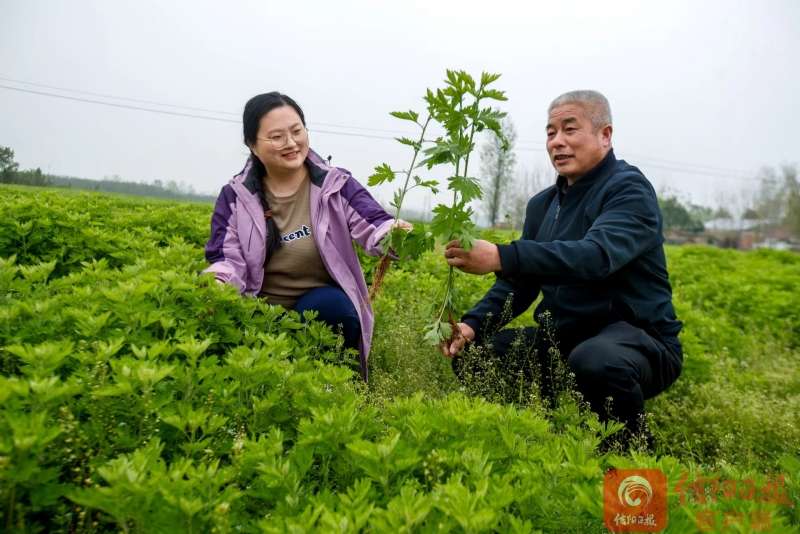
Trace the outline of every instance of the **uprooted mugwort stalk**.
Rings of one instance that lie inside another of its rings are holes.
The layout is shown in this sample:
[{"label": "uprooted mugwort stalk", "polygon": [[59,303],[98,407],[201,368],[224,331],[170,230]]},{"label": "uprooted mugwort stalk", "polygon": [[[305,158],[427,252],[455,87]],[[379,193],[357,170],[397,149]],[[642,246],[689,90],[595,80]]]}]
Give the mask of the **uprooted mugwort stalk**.
[{"label": "uprooted mugwort stalk", "polygon": [[[438,192],[437,188],[438,182],[431,180],[426,181],[413,174],[414,170],[418,167],[417,160],[425,141],[425,135],[432,118],[430,113],[424,122],[419,122],[419,114],[413,110],[406,112],[392,112],[391,115],[399,119],[414,122],[421,130],[417,140],[404,137],[395,139],[402,144],[412,147],[413,151],[411,162],[407,169],[403,171],[395,171],[387,162],[375,167],[375,172],[368,180],[368,185],[372,186],[392,182],[398,174],[405,173],[405,179],[402,187],[395,192],[391,205],[395,208],[394,221],[399,222],[403,203],[407,194],[416,187],[428,188],[434,195]],[[384,278],[389,267],[392,255],[405,259],[418,257],[423,251],[432,249],[433,245],[432,237],[422,224],[417,224],[411,232],[394,225],[382,243],[384,252],[374,272],[372,285],[370,289],[370,299],[374,300],[380,290]]]},{"label": "uprooted mugwort stalk", "polygon": [[[429,169],[438,164],[451,164],[455,173],[447,179],[448,187],[453,193],[451,205],[440,204],[435,207],[431,228],[434,235],[447,242],[458,240],[463,248],[469,249],[476,235],[476,226],[472,219],[473,213],[469,203],[482,197],[479,181],[469,175],[470,156],[475,147],[474,138],[476,133],[489,130],[505,142],[500,121],[507,114],[491,107],[480,108],[481,101],[487,100],[506,101],[504,92],[487,87],[500,78],[499,74],[482,73],[479,84],[465,71],[453,71],[447,70],[446,87],[435,92],[429,90],[426,97],[433,119],[444,128],[445,134],[435,140],[432,146],[424,150],[426,158],[423,162]],[[425,338],[433,344],[449,343],[460,333],[455,320],[456,273],[451,265],[449,269],[442,301],[426,331]]]}]

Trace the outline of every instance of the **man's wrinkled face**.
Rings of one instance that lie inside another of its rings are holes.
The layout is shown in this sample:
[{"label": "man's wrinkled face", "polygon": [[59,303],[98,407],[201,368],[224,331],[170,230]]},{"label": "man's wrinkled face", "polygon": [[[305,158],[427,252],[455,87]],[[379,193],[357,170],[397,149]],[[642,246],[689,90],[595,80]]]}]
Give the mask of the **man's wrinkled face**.
[{"label": "man's wrinkled face", "polygon": [[552,163],[558,173],[568,179],[570,184],[580,178],[602,161],[610,149],[612,129],[611,125],[607,125],[596,130],[592,124],[590,116],[585,106],[581,104],[565,104],[554,108],[550,113],[546,128],[547,140],[546,147]]}]

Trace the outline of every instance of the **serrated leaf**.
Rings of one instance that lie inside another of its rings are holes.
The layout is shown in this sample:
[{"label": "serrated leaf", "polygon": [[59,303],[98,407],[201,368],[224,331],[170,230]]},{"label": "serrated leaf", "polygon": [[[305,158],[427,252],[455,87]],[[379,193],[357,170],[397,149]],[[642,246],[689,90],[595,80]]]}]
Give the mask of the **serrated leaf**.
[{"label": "serrated leaf", "polygon": [[419,150],[421,148],[421,144],[419,142],[409,138],[405,137],[397,137],[399,138],[395,138],[395,140],[402,144],[409,146],[415,149],[415,150]]},{"label": "serrated leaf", "polygon": [[400,229],[396,229],[392,236],[392,247],[399,258],[403,260],[408,260],[417,258],[427,251],[432,250],[435,244],[434,236],[423,224],[417,223],[411,231],[407,232]]},{"label": "serrated leaf", "polygon": [[433,166],[446,163],[450,163],[454,161],[454,156],[449,143],[437,140],[435,145],[424,150],[424,153],[427,157],[420,163],[426,165],[428,169],[432,168]]},{"label": "serrated leaf", "polygon": [[390,115],[396,118],[413,122],[417,122],[419,117],[418,113],[412,110],[407,111],[396,111],[390,112]]},{"label": "serrated leaf", "polygon": [[485,87],[489,85],[500,78],[502,74],[498,74],[483,72],[481,76],[481,86]]},{"label": "serrated leaf", "polygon": [[506,101],[509,99],[505,96],[505,92],[493,89],[486,89],[481,94],[482,98],[486,98],[501,101]]},{"label": "serrated leaf", "polygon": [[395,173],[389,165],[385,163],[383,163],[375,167],[374,172],[368,179],[368,186],[375,186],[384,183],[392,182],[395,178]]},{"label": "serrated leaf", "polygon": [[449,322],[444,321],[440,321],[438,327],[439,325],[439,332],[440,340],[443,341],[449,339],[452,333],[452,328]]},{"label": "serrated leaf", "polygon": [[470,210],[465,210],[463,205],[450,206],[442,205],[437,205],[433,210],[434,216],[430,224],[431,231],[437,236],[447,240],[453,239],[453,236],[459,235],[463,227],[470,225],[474,225],[470,219],[471,214]]},{"label": "serrated leaf", "polygon": [[[425,332],[424,339],[427,342],[432,345],[438,345],[449,337],[448,334],[442,335],[441,323],[437,321],[429,325],[428,326]],[[449,327],[449,323],[443,323],[446,325]]]},{"label": "serrated leaf", "polygon": [[426,188],[430,190],[434,194],[438,194],[438,186],[439,184],[437,180],[423,180],[416,176],[415,177],[415,186]]},{"label": "serrated leaf", "polygon": [[465,93],[475,94],[476,88],[475,79],[467,72],[462,70],[458,72],[459,79]]},{"label": "serrated leaf", "polygon": [[392,206],[398,209],[401,205],[402,201],[402,193],[400,190],[396,190],[393,195],[393,199],[391,203]]},{"label": "serrated leaf", "polygon": [[460,198],[462,202],[468,202],[482,197],[482,190],[479,182],[476,178],[461,176],[456,176],[448,178],[448,189],[456,192],[460,194]]}]

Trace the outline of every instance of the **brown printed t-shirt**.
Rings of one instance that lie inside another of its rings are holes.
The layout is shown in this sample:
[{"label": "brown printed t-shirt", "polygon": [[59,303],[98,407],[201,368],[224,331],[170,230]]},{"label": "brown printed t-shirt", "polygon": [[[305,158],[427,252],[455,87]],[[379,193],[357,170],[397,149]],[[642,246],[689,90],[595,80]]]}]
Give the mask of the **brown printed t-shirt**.
[{"label": "brown printed t-shirt", "polygon": [[272,215],[281,235],[281,246],[274,251],[266,267],[260,297],[266,297],[268,303],[281,305],[287,308],[293,307],[300,296],[313,288],[333,284],[332,280],[323,263],[313,237],[310,216],[310,182],[307,178],[291,196],[275,197],[265,185],[265,192],[272,211]]}]

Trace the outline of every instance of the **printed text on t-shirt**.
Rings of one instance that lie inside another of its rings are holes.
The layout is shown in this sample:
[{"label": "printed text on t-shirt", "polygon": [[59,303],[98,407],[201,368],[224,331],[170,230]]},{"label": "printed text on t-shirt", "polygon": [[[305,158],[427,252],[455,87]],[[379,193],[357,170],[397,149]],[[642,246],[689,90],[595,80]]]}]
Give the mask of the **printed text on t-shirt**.
[{"label": "printed text on t-shirt", "polygon": [[298,229],[288,233],[282,235],[281,238],[282,241],[287,243],[295,240],[302,239],[306,238],[311,236],[311,230],[308,226],[304,224]]}]

